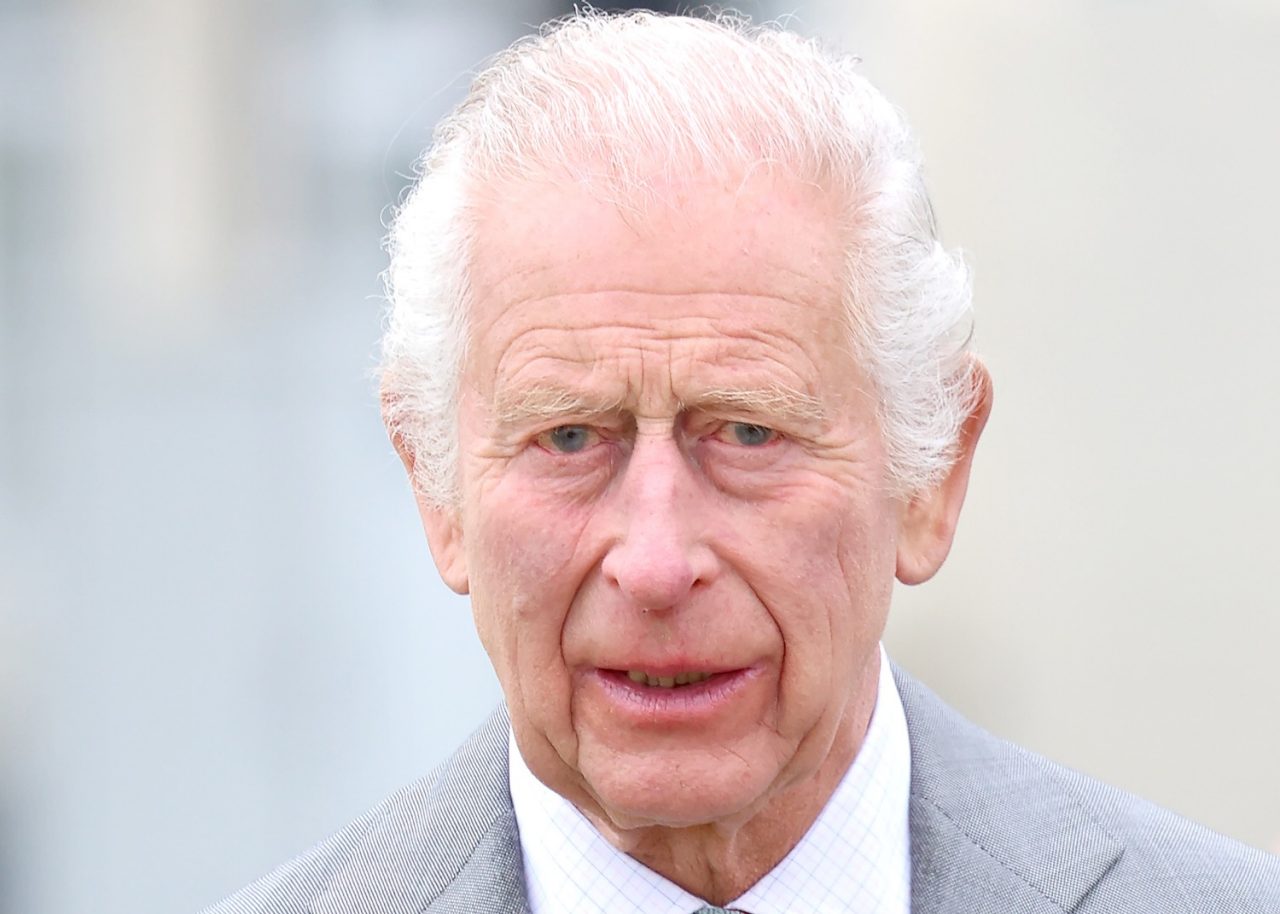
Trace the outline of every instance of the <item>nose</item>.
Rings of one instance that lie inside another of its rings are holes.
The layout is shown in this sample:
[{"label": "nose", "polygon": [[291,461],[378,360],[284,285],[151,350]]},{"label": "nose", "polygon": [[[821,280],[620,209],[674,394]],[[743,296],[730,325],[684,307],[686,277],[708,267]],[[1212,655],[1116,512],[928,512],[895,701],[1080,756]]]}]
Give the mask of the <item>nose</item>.
[{"label": "nose", "polygon": [[616,539],[605,555],[601,568],[607,581],[620,590],[632,606],[646,611],[676,608],[693,589],[710,582],[716,571],[716,557],[705,541],[706,518],[697,489],[696,471],[670,436],[638,437],[614,495],[617,530]]}]

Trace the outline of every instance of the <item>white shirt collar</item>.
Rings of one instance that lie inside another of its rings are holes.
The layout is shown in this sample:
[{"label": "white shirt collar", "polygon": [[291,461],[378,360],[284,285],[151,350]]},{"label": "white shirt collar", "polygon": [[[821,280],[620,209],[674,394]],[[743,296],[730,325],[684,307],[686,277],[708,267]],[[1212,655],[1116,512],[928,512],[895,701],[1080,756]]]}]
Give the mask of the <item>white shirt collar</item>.
[{"label": "white shirt collar", "polygon": [[[882,647],[877,702],[863,745],[823,810],[795,848],[773,869],[727,907],[757,914],[828,914],[909,914],[910,884],[909,810],[910,750],[905,715]],[[556,914],[567,911],[589,914],[689,914],[708,904],[610,845],[572,804],[536,780],[510,739],[510,788],[520,835],[527,893],[532,914]]]}]

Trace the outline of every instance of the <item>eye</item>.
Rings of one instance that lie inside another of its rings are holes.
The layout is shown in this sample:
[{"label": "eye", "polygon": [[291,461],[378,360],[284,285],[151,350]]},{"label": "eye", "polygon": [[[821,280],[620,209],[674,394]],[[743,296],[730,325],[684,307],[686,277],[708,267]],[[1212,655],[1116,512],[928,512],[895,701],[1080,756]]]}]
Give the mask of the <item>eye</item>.
[{"label": "eye", "polygon": [[724,428],[725,433],[730,436],[732,442],[748,447],[758,447],[769,443],[775,439],[777,434],[773,429],[757,424],[741,422],[729,422]]},{"label": "eye", "polygon": [[538,444],[548,450],[559,453],[570,454],[580,452],[594,442],[596,435],[588,426],[580,425],[561,425],[541,434],[537,439]]}]

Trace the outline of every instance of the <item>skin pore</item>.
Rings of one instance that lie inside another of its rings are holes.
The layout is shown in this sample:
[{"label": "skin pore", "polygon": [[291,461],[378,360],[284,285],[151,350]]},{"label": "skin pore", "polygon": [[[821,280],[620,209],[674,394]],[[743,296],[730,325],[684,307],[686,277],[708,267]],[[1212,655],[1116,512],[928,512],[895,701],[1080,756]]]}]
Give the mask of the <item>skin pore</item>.
[{"label": "skin pore", "polygon": [[713,904],[730,902],[776,864],[807,830],[856,755],[875,706],[881,638],[895,575],[911,583],[930,577],[946,556],[989,395],[967,425],[955,471],[937,490],[906,501],[891,495],[872,382],[851,353],[841,307],[842,239],[832,201],[819,187],[761,172],[733,183],[700,178],[669,186],[643,211],[623,211],[576,186],[520,185],[481,215],[472,275],[471,341],[459,399],[461,504],[447,509],[419,501],[434,558],[449,586],[470,593],[477,629],[503,686],[519,750],[535,776],[579,807],[613,845]]}]

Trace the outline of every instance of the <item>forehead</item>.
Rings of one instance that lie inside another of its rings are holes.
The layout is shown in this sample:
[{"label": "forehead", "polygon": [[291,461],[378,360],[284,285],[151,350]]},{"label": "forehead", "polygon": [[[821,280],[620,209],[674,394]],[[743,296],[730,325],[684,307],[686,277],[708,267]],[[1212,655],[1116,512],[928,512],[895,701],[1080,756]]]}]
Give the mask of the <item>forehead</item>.
[{"label": "forehead", "polygon": [[[535,295],[584,293],[617,289],[678,295],[703,292],[763,294],[833,305],[838,302],[842,251],[836,208],[829,193],[820,186],[761,172],[733,179],[689,178],[653,182],[644,190],[615,199],[584,184],[529,183],[490,187],[479,198],[471,275],[474,298],[483,313]],[[497,314],[477,313],[481,321]]]},{"label": "forehead", "polygon": [[[605,354],[632,352],[649,365],[666,360],[705,366],[721,361],[785,362],[791,377],[773,379],[813,394],[823,383],[811,366],[818,349],[845,349],[841,295],[844,257],[835,205],[822,187],[761,173],[727,182],[705,178],[673,180],[624,201],[609,200],[579,184],[521,184],[487,190],[477,215],[470,276],[472,291],[470,370],[495,381],[530,381],[540,363],[571,351],[580,366]],[[699,372],[714,387],[717,372],[710,366]]]}]

